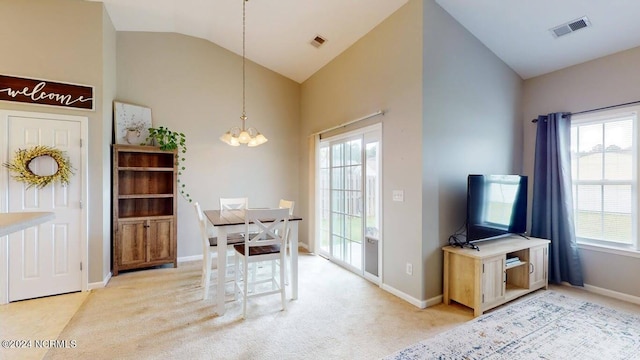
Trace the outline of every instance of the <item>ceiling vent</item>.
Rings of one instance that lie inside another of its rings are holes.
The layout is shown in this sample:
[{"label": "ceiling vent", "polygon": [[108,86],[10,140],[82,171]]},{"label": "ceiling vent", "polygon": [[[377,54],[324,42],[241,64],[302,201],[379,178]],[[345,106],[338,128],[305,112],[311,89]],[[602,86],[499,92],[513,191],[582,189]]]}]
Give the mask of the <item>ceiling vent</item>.
[{"label": "ceiling vent", "polygon": [[327,40],[321,36],[319,35],[317,35],[311,40],[310,44],[317,48],[318,48],[324,44]]},{"label": "ceiling vent", "polygon": [[592,26],[588,18],[585,16],[578,19],[572,21],[550,29],[552,35],[556,38],[566,35],[581,29]]}]

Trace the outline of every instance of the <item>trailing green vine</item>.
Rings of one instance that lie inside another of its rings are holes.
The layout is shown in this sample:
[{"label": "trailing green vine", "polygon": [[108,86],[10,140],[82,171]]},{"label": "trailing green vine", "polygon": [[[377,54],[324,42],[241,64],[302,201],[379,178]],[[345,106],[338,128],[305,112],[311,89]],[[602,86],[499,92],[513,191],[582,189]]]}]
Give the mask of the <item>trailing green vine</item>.
[{"label": "trailing green vine", "polygon": [[157,128],[149,128],[149,134],[145,141],[158,146],[162,150],[172,150],[177,149],[178,151],[176,154],[175,162],[178,168],[178,178],[177,180],[181,196],[189,202],[192,202],[190,195],[186,190],[185,184],[181,182],[180,177],[185,169],[185,166],[180,164],[185,161],[184,154],[186,154],[187,149],[186,144],[186,137],[184,133],[172,131],[165,127],[161,126]]}]

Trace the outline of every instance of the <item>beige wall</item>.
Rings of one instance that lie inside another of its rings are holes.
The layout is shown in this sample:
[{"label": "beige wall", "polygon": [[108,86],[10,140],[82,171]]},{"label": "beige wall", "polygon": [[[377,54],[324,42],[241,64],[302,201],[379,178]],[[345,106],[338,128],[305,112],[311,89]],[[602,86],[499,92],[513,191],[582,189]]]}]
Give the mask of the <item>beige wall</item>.
[{"label": "beige wall", "polygon": [[[282,76],[249,61],[246,64],[246,98],[247,126],[254,126],[270,140],[257,148],[231,147],[221,142],[218,138],[231,127],[241,125],[242,103],[242,58],[208,41],[173,33],[117,32],[117,100],[147,106],[152,109],[153,127],[164,126],[184,133],[187,139],[186,168],[181,176],[181,180],[194,201],[198,201],[204,209],[218,209],[218,198],[247,196],[252,207],[277,206],[280,197],[298,202],[299,115],[300,85]],[[178,206],[178,257],[201,255],[202,250],[198,235],[199,230],[192,205],[180,196]],[[301,241],[308,241],[303,235]]]},{"label": "beige wall", "polygon": [[101,282],[107,274],[105,260],[110,257],[105,251],[110,238],[109,213],[110,202],[105,202],[104,189],[109,187],[110,181],[107,175],[109,164],[103,162],[110,152],[105,131],[111,131],[105,121],[110,118],[110,96],[113,92],[114,84],[108,80],[103,80],[106,74],[113,74],[112,59],[115,55],[110,47],[103,45],[103,40],[113,38],[115,32],[104,10],[102,3],[64,0],[5,0],[0,3],[0,22],[3,28],[0,43],[2,54],[0,61],[0,73],[25,77],[46,79],[94,86],[95,111],[69,110],[55,107],[27,105],[5,102],[0,103],[0,108],[5,109],[85,116],[89,118],[89,139],[85,139],[89,150],[88,188],[89,282]]},{"label": "beige wall", "polygon": [[[524,81],[523,102],[524,148],[523,160],[525,173],[531,176],[533,172],[535,140],[535,126],[530,121],[539,115],[560,111],[575,112],[640,100],[640,72],[637,67],[640,62],[640,47],[629,50],[574,66]],[[636,274],[640,273],[640,256],[625,256],[589,249],[581,249],[583,271],[585,284],[598,288],[631,295],[638,297],[640,293]]]},{"label": "beige wall", "polygon": [[[371,120],[382,122],[383,144],[383,283],[417,299],[421,299],[422,276],[420,252],[421,224],[421,154],[422,110],[421,97],[422,1],[411,1],[326,66],[303,83],[301,105],[302,120],[300,136],[304,142],[310,134],[383,109],[387,114]],[[304,147],[299,169],[300,179],[300,193],[303,215],[308,217],[309,166],[308,149]],[[400,189],[405,191],[405,202],[391,202],[391,189]],[[405,275],[406,262],[412,263],[414,276]],[[306,232],[308,223],[303,225]]]},{"label": "beige wall", "polygon": [[[383,287],[406,295],[424,304],[436,304],[442,292],[442,247],[451,233],[465,223],[466,177],[469,173],[521,173],[521,144],[520,102],[522,81],[517,75],[453,19],[432,0],[412,0],[398,11],[304,83],[302,87],[302,139],[310,134],[383,108],[387,113],[378,119],[383,125]],[[304,154],[300,168],[302,203],[308,205],[308,153]],[[394,189],[405,190],[405,202],[392,202],[391,195]],[[406,275],[406,263],[413,264],[413,275]]]},{"label": "beige wall", "polygon": [[433,1],[424,1],[424,46],[423,50],[424,68],[423,171],[423,188],[422,231],[424,271],[424,298],[432,299],[442,293],[442,254],[441,247],[447,244],[448,237],[465,224],[466,210],[466,183],[468,174],[518,174],[522,173],[521,158],[522,126],[520,120],[521,109],[520,104],[522,84],[521,78]]}]

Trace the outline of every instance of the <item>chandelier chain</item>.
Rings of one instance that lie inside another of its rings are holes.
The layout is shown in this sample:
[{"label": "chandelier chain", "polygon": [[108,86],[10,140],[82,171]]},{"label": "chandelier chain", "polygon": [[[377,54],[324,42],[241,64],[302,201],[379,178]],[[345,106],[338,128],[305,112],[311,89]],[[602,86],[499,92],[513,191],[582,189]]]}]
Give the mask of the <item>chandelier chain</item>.
[{"label": "chandelier chain", "polygon": [[246,2],[249,0],[240,0],[243,2],[242,13],[242,106],[241,127],[235,126],[220,137],[220,140],[229,145],[234,146],[246,145],[249,147],[253,147],[261,145],[269,140],[254,127],[246,127],[246,122],[247,118],[246,113],[246,35]]},{"label": "chandelier chain", "polygon": [[243,129],[244,127],[244,119],[246,118],[245,105],[245,94],[246,96],[245,90],[246,86],[245,75],[245,54],[246,22],[246,11],[245,7],[247,0],[243,0],[243,28],[242,51],[242,69],[243,93],[242,97],[243,101],[242,105],[243,123]]}]

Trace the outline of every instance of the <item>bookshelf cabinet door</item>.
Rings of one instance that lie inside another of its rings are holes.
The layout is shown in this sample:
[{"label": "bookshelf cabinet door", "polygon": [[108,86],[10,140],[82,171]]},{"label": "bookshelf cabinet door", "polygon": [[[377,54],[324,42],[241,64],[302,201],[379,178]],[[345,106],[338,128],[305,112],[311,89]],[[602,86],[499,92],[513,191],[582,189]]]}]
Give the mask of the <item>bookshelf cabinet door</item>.
[{"label": "bookshelf cabinet door", "polygon": [[147,234],[146,221],[142,220],[133,220],[131,221],[123,221],[119,222],[118,227],[117,252],[118,266],[123,268],[132,267],[146,262],[146,242]]},{"label": "bookshelf cabinet door", "polygon": [[172,260],[175,256],[174,251],[175,247],[173,244],[175,238],[174,233],[174,223],[173,219],[159,219],[157,220],[151,220],[149,230],[149,262],[152,262],[166,260]]}]

